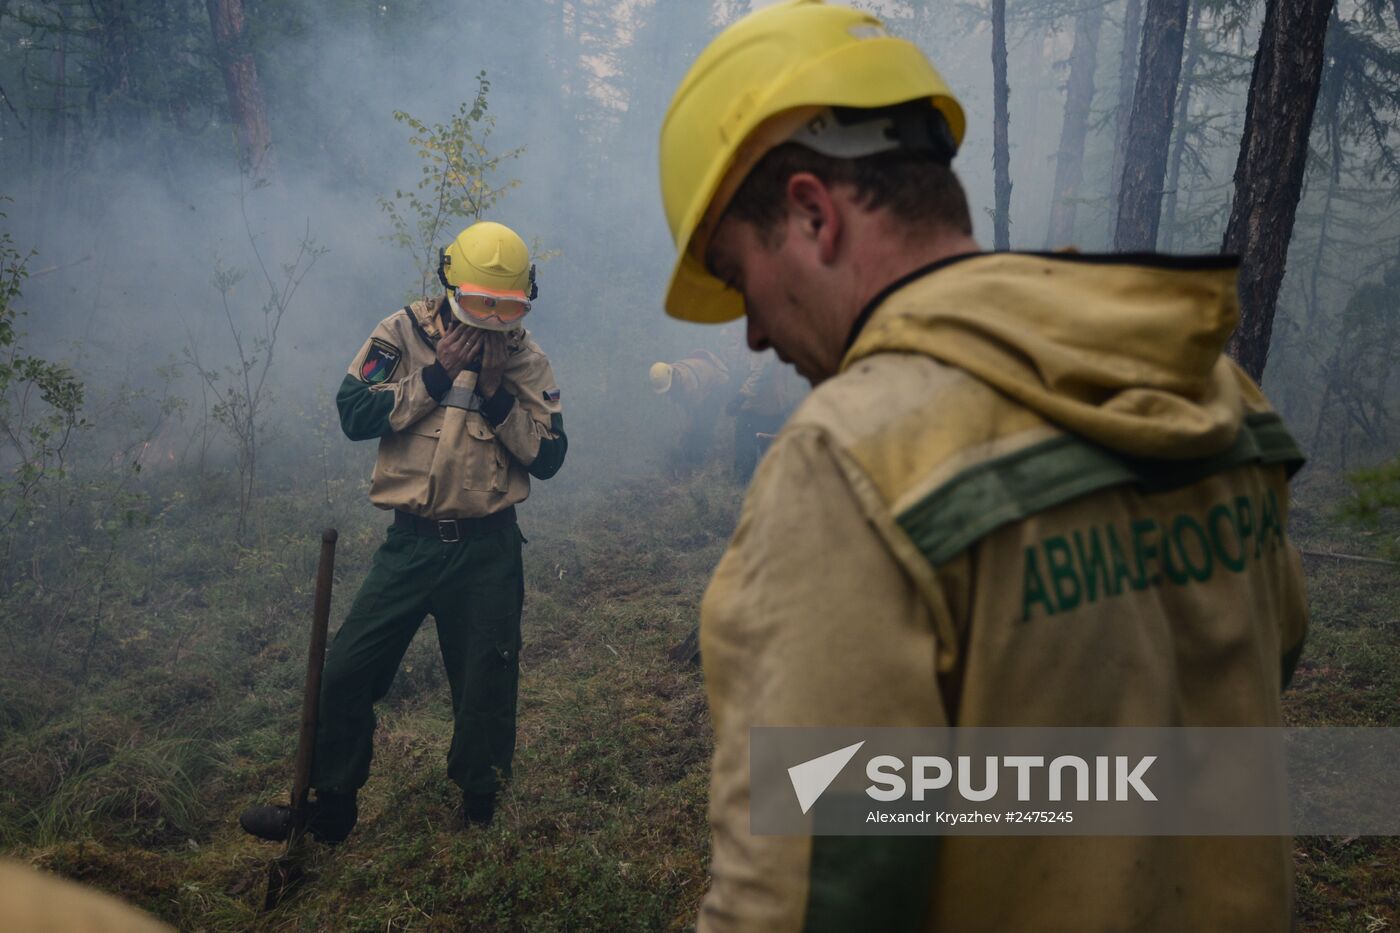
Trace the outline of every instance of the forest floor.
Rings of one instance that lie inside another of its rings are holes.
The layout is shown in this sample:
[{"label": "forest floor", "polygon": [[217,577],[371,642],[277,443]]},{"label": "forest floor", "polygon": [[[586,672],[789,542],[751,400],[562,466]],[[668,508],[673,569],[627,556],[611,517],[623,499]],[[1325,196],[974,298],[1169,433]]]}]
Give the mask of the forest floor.
[{"label": "forest floor", "polygon": [[[1285,721],[1292,726],[1400,726],[1400,568],[1315,555],[1341,553],[1373,557],[1373,535],[1334,520],[1335,489],[1324,482],[1308,483],[1299,486],[1290,525],[1291,537],[1304,550],[1310,612],[1309,640],[1284,700]],[[1297,910],[1301,930],[1377,932],[1400,929],[1400,837],[1298,837],[1295,847]]]},{"label": "forest floor", "polygon": [[[243,835],[235,816],[246,805],[285,797],[294,747],[319,528],[329,514],[341,530],[331,627],[339,623],[382,535],[384,516],[364,506],[359,482],[326,483],[321,503],[283,493],[260,502],[255,541],[241,545],[199,521],[228,490],[212,482],[187,495],[152,489],[147,517],[86,545],[69,541],[36,558],[26,588],[12,592],[0,629],[16,662],[0,682],[0,851],[117,894],[186,930],[681,930],[691,924],[706,883],[708,844],[705,814],[711,736],[700,671],[670,663],[666,653],[694,627],[702,588],[736,521],[741,492],[715,471],[680,482],[634,479],[603,491],[544,493],[523,508],[527,585],[516,778],[490,829],[464,832],[444,759],[452,724],[432,626],[424,624],[381,711],[373,775],[361,798],[361,822],[347,844],[311,853],[311,880],[275,910],[259,913],[268,862],[281,849]],[[1400,725],[1400,588],[1395,568],[1323,558],[1307,558],[1313,624],[1310,641],[1284,705],[1293,725]],[[1400,928],[1400,839],[1300,838],[1294,848],[1301,929],[1375,932]],[[1369,554],[1366,535],[1333,519],[1332,495],[1304,485],[1292,520],[1296,540],[1308,550]]]}]

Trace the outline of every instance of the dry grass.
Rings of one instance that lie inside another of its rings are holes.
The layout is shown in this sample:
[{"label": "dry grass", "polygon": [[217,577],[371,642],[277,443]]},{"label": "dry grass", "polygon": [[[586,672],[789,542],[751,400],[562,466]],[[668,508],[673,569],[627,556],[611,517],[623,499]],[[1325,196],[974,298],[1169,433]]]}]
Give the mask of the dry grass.
[{"label": "dry grass", "polygon": [[[699,596],[736,518],[740,493],[715,472],[675,484],[653,479],[531,502],[524,512],[528,582],[516,778],[490,830],[463,832],[444,760],[452,722],[431,626],[424,626],[382,711],[372,778],[363,794],[361,822],[348,844],[311,854],[312,882],[271,914],[258,913],[267,862],[278,850],[242,835],[233,818],[244,805],[285,795],[294,740],[318,516],[292,499],[267,502],[259,545],[239,550],[170,516],[121,554],[108,575],[104,640],[85,683],[61,659],[82,644],[83,629],[58,627],[53,643],[59,662],[19,669],[6,678],[0,718],[0,845],[37,864],[116,893],[189,930],[681,930],[691,923],[705,886],[708,840],[704,817],[711,736],[699,671],[673,667],[665,653],[695,625]],[[1309,560],[1314,632],[1285,705],[1292,724],[1397,725],[1400,694],[1400,587],[1389,568]],[[1372,933],[1400,926],[1400,846],[1393,839],[1301,839],[1296,851],[1301,928]],[[349,504],[361,491],[347,483],[342,521],[335,618],[340,618],[382,534],[382,517]],[[1294,523],[1306,545],[1335,550],[1362,550],[1368,540],[1305,499]],[[51,607],[64,595],[51,587],[32,609]],[[158,554],[163,569],[154,574],[141,555]]]}]

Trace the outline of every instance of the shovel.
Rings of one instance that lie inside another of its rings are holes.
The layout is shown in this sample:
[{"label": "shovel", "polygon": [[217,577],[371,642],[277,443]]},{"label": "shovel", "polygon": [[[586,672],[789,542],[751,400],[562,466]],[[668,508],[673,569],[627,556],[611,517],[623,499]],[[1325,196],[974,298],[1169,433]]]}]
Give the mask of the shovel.
[{"label": "shovel", "polygon": [[338,536],[335,529],[326,529],[322,535],[305,687],[291,798],[292,824],[284,852],[269,865],[264,911],[274,908],[286,894],[300,882],[304,874],[303,858],[310,782],[319,709],[319,700],[332,591],[335,544]]}]

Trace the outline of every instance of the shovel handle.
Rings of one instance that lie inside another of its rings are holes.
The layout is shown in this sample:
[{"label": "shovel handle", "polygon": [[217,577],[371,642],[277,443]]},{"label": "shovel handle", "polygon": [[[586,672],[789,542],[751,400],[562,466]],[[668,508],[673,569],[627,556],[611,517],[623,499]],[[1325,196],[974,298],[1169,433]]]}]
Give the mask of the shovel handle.
[{"label": "shovel handle", "polygon": [[314,609],[298,745],[295,766],[291,804],[299,823],[304,812],[309,792],[319,708],[319,701],[329,618],[333,578],[335,547],[338,535],[332,527],[322,533],[316,584]]}]

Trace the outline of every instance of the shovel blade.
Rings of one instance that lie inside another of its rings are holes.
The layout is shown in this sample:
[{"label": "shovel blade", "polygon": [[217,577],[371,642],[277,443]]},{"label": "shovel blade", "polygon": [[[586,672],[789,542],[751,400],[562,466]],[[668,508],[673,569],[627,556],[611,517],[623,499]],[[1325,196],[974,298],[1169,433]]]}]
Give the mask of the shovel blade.
[{"label": "shovel blade", "polygon": [[263,907],[264,911],[272,910],[288,895],[298,888],[306,878],[305,847],[299,844],[301,840],[299,833],[289,840],[286,851],[269,864],[267,883]]}]

